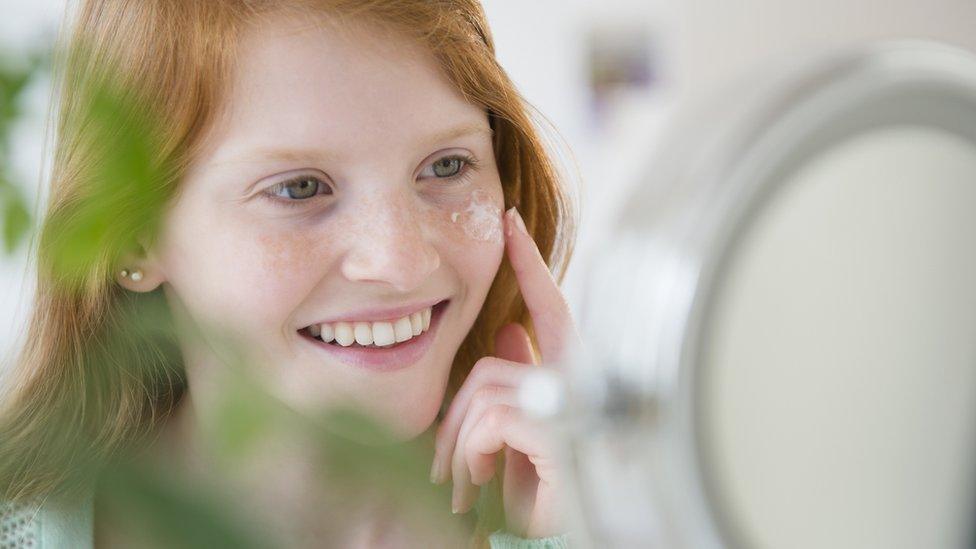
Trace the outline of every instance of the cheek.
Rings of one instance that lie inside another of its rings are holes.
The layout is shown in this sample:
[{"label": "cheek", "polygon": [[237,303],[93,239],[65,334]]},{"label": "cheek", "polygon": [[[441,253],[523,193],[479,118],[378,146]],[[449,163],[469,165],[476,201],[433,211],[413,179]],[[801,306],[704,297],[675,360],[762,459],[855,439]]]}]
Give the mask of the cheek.
[{"label": "cheek", "polygon": [[497,246],[503,244],[502,229],[502,212],[499,206],[500,200],[485,191],[475,189],[462,207],[451,211],[450,216],[451,223],[455,225],[464,236],[473,241]]},{"label": "cheek", "polygon": [[320,238],[314,238],[308,231],[271,229],[217,212],[177,211],[168,221],[169,227],[163,253],[168,282],[195,317],[204,319],[248,338],[260,340],[280,331],[279,327],[286,324],[290,315],[318,279],[312,271],[317,268],[308,258],[322,256],[318,248],[327,244]]},{"label": "cheek", "polygon": [[429,226],[438,233],[438,239],[446,244],[445,248],[452,256],[449,261],[464,280],[473,297],[483,298],[496,274],[504,253],[503,216],[503,197],[500,186],[496,189],[477,188],[453,199],[439,201],[428,206]]},{"label": "cheek", "polygon": [[435,227],[444,237],[461,246],[477,248],[482,251],[501,248],[504,244],[502,229],[502,209],[503,199],[500,189],[494,192],[479,188],[459,196],[448,199],[432,202],[428,211],[431,226]]},{"label": "cheek", "polygon": [[253,235],[253,255],[256,267],[271,286],[286,285],[295,286],[297,281],[311,278],[308,272],[316,267],[309,261],[309,257],[320,257],[319,249],[325,245],[326,240],[311,230],[290,230],[273,232],[261,231]]}]

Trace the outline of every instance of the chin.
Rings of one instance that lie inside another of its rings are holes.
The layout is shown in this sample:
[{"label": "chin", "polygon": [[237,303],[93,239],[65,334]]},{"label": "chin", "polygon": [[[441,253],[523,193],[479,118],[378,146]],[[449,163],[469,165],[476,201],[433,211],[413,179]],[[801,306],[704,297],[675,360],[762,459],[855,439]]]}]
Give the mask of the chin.
[{"label": "chin", "polygon": [[420,407],[414,402],[408,402],[404,407],[384,411],[383,416],[384,425],[391,430],[393,435],[397,440],[404,441],[411,440],[423,434],[434,422],[440,409],[441,399],[429,399]]}]

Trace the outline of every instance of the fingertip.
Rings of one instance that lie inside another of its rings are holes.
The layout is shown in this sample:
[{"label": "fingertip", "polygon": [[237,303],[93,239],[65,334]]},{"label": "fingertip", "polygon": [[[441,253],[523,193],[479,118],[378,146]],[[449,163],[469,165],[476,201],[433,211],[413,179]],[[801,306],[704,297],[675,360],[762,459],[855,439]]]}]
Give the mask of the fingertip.
[{"label": "fingertip", "polygon": [[439,461],[435,456],[430,472],[430,482],[438,485],[443,482],[441,478]]},{"label": "fingertip", "polygon": [[472,507],[470,500],[469,502],[470,497],[466,494],[465,489],[456,483],[452,490],[452,513],[457,514],[463,514],[468,512]]},{"label": "fingertip", "polygon": [[513,207],[506,211],[505,216],[507,220],[506,225],[506,235],[511,236],[516,230],[524,235],[529,235],[524,221],[520,213],[514,205]]},{"label": "fingertip", "polygon": [[[479,471],[472,471],[471,478],[471,484],[476,487],[483,487],[493,479],[495,475],[495,471],[494,460],[486,468],[477,470]],[[480,494],[479,488],[475,488],[475,494]]]},{"label": "fingertip", "polygon": [[512,218],[516,228],[524,234],[528,235],[527,229],[523,219],[518,210],[513,207],[513,211]]}]

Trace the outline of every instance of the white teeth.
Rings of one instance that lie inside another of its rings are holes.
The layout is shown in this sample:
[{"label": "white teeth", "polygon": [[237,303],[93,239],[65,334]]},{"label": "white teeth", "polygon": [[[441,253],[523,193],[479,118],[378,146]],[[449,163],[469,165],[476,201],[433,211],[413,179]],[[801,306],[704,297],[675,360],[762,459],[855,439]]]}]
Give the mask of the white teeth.
[{"label": "white teeth", "polygon": [[423,315],[421,312],[417,312],[410,315],[411,330],[413,337],[421,334],[423,330]]},{"label": "white teeth", "polygon": [[323,341],[327,343],[333,341],[335,338],[333,325],[326,323],[320,325],[320,334]]},{"label": "white teeth", "polygon": [[373,322],[373,329],[374,343],[378,346],[390,345],[395,343],[394,326],[388,322]]},{"label": "white teeth", "polygon": [[345,347],[351,345],[355,340],[355,338],[352,326],[348,323],[344,322],[339,322],[335,324],[334,333],[336,342]]},{"label": "white teeth", "polygon": [[363,346],[372,344],[374,339],[373,336],[373,331],[370,323],[362,322],[356,322],[354,325],[354,335],[356,343]]},{"label": "white teeth", "polygon": [[408,317],[404,317],[397,320],[394,325],[395,338],[397,343],[409,340],[413,337],[411,322],[409,316]]},{"label": "white teeth", "polygon": [[429,329],[432,311],[430,307],[395,320],[386,322],[365,322],[367,321],[326,323],[309,326],[308,330],[312,337],[321,336],[322,341],[328,343],[334,341],[342,346],[347,347],[355,343],[362,346],[387,346],[406,341],[423,333]]}]

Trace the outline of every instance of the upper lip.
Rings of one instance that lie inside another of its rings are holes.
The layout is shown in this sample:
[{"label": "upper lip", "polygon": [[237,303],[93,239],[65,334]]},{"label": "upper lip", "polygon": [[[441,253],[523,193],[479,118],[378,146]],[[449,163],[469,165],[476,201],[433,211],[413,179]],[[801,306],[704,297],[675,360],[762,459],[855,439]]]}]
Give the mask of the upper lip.
[{"label": "upper lip", "polygon": [[365,322],[393,321],[435,305],[446,300],[443,298],[438,298],[411,304],[393,307],[373,307],[345,313],[309,324],[309,326],[317,324],[341,322],[354,322],[358,321]]}]

